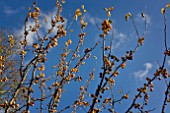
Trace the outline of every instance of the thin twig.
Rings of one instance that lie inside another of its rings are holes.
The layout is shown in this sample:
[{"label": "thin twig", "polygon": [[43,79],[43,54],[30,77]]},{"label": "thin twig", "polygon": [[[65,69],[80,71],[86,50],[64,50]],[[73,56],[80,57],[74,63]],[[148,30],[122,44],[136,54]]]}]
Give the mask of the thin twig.
[{"label": "thin twig", "polygon": [[170,86],[170,81],[169,84],[168,83],[167,88],[165,92],[165,96],[164,101],[162,107],[161,113],[165,113],[165,110],[164,112],[166,105],[166,104],[168,97],[169,92],[170,94],[169,90]]}]

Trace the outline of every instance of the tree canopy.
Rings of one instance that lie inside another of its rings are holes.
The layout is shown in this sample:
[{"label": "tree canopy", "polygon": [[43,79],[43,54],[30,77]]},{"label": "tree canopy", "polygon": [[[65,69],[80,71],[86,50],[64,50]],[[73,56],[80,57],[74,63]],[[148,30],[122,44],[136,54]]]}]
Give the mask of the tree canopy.
[{"label": "tree canopy", "polygon": [[[97,113],[101,112],[106,113],[134,113],[138,112],[140,113],[159,112],[164,113],[168,112],[170,99],[170,76],[169,72],[170,60],[170,55],[169,34],[168,30],[169,24],[169,10],[170,4],[163,2],[164,6],[156,6],[152,3],[155,9],[159,8],[159,19],[153,17],[157,17],[157,12],[149,15],[147,10],[140,10],[140,8],[144,8],[145,6],[139,6],[139,0],[132,5],[133,2],[123,2],[119,4],[103,1],[96,2],[88,0],[84,1],[55,0],[47,2],[37,0],[36,2],[24,4],[24,7],[18,7],[24,18],[20,17],[22,24],[19,30],[10,24],[13,30],[1,28],[0,35],[0,108],[0,112],[11,113],[28,113],[32,112],[67,113]],[[4,11],[8,16],[19,12],[19,10],[12,10],[8,7]],[[50,9],[47,10],[46,4],[50,4]],[[144,1],[146,6],[151,3]],[[14,19],[12,22],[21,23]],[[7,26],[11,22],[5,23]],[[29,5],[27,10],[24,8]],[[141,66],[142,63],[146,69]],[[155,25],[154,22],[159,24]],[[127,7],[121,5],[127,5]],[[95,2],[96,6],[93,5]]]}]

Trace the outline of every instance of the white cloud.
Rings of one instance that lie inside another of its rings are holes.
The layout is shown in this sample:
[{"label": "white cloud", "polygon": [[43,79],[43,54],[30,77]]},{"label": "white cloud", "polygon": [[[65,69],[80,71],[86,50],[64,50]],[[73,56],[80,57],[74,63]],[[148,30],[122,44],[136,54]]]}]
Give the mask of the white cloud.
[{"label": "white cloud", "polygon": [[24,9],[24,7],[17,8],[15,9],[11,7],[7,6],[6,5],[3,11],[4,13],[8,15],[15,14]]},{"label": "white cloud", "polygon": [[170,60],[168,60],[168,66],[170,66]]},{"label": "white cloud", "polygon": [[[53,12],[45,13],[41,12],[41,16],[39,20],[39,22],[41,26],[41,27],[38,31],[38,32],[41,38],[42,37],[49,31],[47,30],[51,28],[51,17],[55,16],[56,10],[51,11]],[[34,32],[29,31],[29,33],[27,37],[27,39],[28,45],[32,45],[37,39],[36,33]],[[16,29],[17,34],[23,38],[24,36],[24,25],[21,29],[17,30]],[[32,26],[32,27],[36,24],[32,21],[29,21],[27,25],[27,29],[31,28],[29,27]],[[53,35],[55,35],[57,31],[58,28],[56,27],[53,29],[53,31],[50,36]],[[58,26],[58,25],[62,23],[58,22],[56,26]],[[67,20],[66,22],[63,24],[66,24]],[[44,21],[46,20],[47,22]]]},{"label": "white cloud", "polygon": [[[150,26],[151,22],[151,18],[148,14],[144,14],[144,15],[146,18],[147,25],[148,23]],[[143,21],[143,17],[142,19],[141,14],[137,14],[136,18],[135,19],[136,21],[141,22]]]},{"label": "white cloud", "polygon": [[119,32],[116,30],[113,31],[115,32],[114,35],[115,33],[113,40],[112,39],[113,43],[112,46],[113,50],[111,51],[113,51],[119,47],[124,43],[127,38],[127,37],[124,33],[120,32]]},{"label": "white cloud", "polygon": [[9,15],[12,14],[17,13],[19,11],[17,9],[13,9],[9,7],[5,7],[4,12],[4,13]]},{"label": "white cloud", "polygon": [[[28,45],[29,45],[33,44],[36,39],[36,33],[34,32],[29,31],[29,33],[27,37],[27,39]],[[21,38],[22,36],[22,40],[24,40],[24,26],[20,29],[16,30],[16,32]],[[28,22],[27,27],[28,30],[29,26],[34,26],[34,22]]]},{"label": "white cloud", "polygon": [[[112,51],[113,51],[121,46],[126,40],[127,39],[127,35],[121,32],[120,32],[114,28],[112,28],[114,29],[110,31],[109,36],[110,38],[112,34],[114,31],[114,36],[112,42],[113,40],[112,47]],[[92,23],[91,24],[96,26],[96,24],[99,25],[98,27],[102,27],[100,26],[102,22],[104,20],[101,18],[94,17],[88,13],[86,13],[84,17],[85,17],[85,21],[90,22],[88,23]],[[94,40],[97,41],[99,40],[99,37],[98,37]],[[113,23],[115,23],[114,20]]]},{"label": "white cloud", "polygon": [[145,63],[144,66],[145,66],[145,70],[140,70],[136,72],[134,72],[134,74],[136,78],[140,78],[141,80],[146,76],[147,76],[148,73],[151,68],[152,70],[152,66],[154,66],[150,63]]},{"label": "white cloud", "polygon": [[102,21],[102,19],[100,18],[94,17],[92,16],[88,13],[87,13],[83,16],[85,17],[85,21],[89,22],[94,25],[96,25],[96,23],[101,23]]},{"label": "white cloud", "polygon": [[145,14],[145,16],[147,20],[146,22],[149,24],[151,24],[151,17],[147,14]]}]

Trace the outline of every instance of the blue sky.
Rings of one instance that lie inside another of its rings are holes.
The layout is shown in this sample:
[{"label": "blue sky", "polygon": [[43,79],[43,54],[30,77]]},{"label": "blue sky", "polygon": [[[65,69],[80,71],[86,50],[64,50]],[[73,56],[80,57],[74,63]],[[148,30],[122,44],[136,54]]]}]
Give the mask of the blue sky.
[{"label": "blue sky", "polygon": [[[80,7],[83,3],[86,9],[85,20],[89,23],[85,30],[87,32],[87,36],[85,38],[85,43],[81,49],[80,54],[82,54],[84,49],[88,47],[92,47],[96,41],[100,40],[99,35],[101,33],[97,28],[95,24],[95,18],[98,25],[100,26],[100,24],[107,16],[103,9],[113,6],[116,9],[111,12],[111,18],[113,22],[113,27],[115,34],[113,42],[113,53],[120,57],[124,55],[127,50],[134,49],[137,39],[134,29],[131,22],[126,22],[124,17],[129,11],[133,16],[135,21],[138,29],[141,34],[144,28],[142,21],[139,16],[142,11],[147,15],[147,24],[148,28],[144,44],[135,54],[133,60],[128,62],[126,69],[120,70],[120,74],[116,79],[116,84],[114,88],[115,92],[115,98],[119,98],[122,96],[117,92],[122,89],[126,94],[130,89],[130,98],[126,100],[121,104],[117,104],[115,110],[120,113],[123,113],[129,106],[132,101],[132,99],[137,92],[136,89],[144,84],[146,76],[153,76],[154,71],[158,68],[158,61],[161,65],[163,58],[164,47],[163,38],[163,17],[160,10],[168,3],[168,1],[162,0],[66,0],[66,4],[63,5],[63,10],[62,14],[67,20],[66,25],[68,26],[74,16],[75,10]],[[0,28],[8,28],[14,31],[19,34],[22,33],[23,25],[25,17],[27,13],[27,8],[31,5],[34,0],[0,0]],[[79,73],[87,79],[90,71],[95,67],[96,69],[95,74],[95,79],[92,83],[89,91],[90,93],[95,91],[95,86],[97,86],[99,82],[98,75],[100,71],[102,64],[101,57],[102,54],[100,45],[91,53],[93,57],[87,61],[84,67],[81,67],[81,71]],[[157,108],[153,113],[160,112],[164,97],[165,85],[164,80],[160,81],[157,80],[154,82],[155,86],[155,91],[151,95],[150,101],[147,108],[150,109]],[[85,80],[80,83],[72,83],[65,87],[66,92],[63,96],[63,101],[59,107],[61,109],[65,106],[71,104],[73,99],[77,97],[79,93],[79,86],[84,84]],[[59,45],[56,49],[51,50],[48,56],[47,71],[44,73],[48,74],[56,70],[52,70],[50,67],[54,65],[58,62],[57,57],[62,52],[60,48],[64,47],[64,42],[68,39],[68,35],[60,40]],[[37,0],[39,6],[41,10],[42,16],[44,16],[49,20],[52,13],[56,11],[55,6],[55,0]],[[69,35],[76,45],[78,39],[78,33],[80,33],[80,25],[78,21],[74,21],[72,26],[69,28],[75,30]],[[29,38],[29,43],[31,44],[36,41],[33,33]],[[43,30],[40,35],[43,35],[45,29],[49,27],[49,25],[43,24]],[[170,20],[170,8],[167,11],[167,20]],[[170,58],[168,58],[166,64],[169,70],[170,62]],[[27,62],[32,58],[31,54],[26,58]],[[92,58],[97,55],[97,68],[96,65],[96,60]],[[75,45],[72,45],[70,49],[74,49]],[[108,38],[110,38],[112,34],[108,34]],[[166,109],[167,113],[170,107],[167,107]],[[168,27],[170,26],[170,22],[167,22]],[[168,37],[170,36],[170,33],[167,33]],[[105,95],[105,96],[109,96],[109,93]],[[81,110],[77,112],[82,113]],[[64,113],[70,112],[69,110]],[[167,42],[169,42],[169,38]],[[35,110],[33,107],[33,111]]]}]

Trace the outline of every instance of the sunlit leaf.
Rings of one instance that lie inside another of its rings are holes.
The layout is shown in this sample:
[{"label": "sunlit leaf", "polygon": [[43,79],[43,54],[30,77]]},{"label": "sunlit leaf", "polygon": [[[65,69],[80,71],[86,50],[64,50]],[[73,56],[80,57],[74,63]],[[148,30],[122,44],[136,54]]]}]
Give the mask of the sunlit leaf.
[{"label": "sunlit leaf", "polygon": [[84,5],[82,5],[81,8],[84,9]]},{"label": "sunlit leaf", "polygon": [[0,60],[4,59],[3,58],[3,56],[0,56]]},{"label": "sunlit leaf", "polygon": [[112,16],[111,15],[110,11],[108,11],[107,14],[108,17]]},{"label": "sunlit leaf", "polygon": [[77,14],[81,12],[79,8],[75,11],[75,14]]},{"label": "sunlit leaf", "polygon": [[77,14],[76,16],[75,14],[74,19],[77,20],[78,18]]},{"label": "sunlit leaf", "polygon": [[169,8],[170,6],[170,4],[168,4],[167,3],[166,8]]},{"label": "sunlit leaf", "polygon": [[75,14],[78,16],[81,16],[83,14],[80,12]]},{"label": "sunlit leaf", "polygon": [[70,29],[70,32],[73,32],[73,29]]},{"label": "sunlit leaf", "polygon": [[40,8],[39,7],[35,7],[35,10],[38,12],[40,12]]},{"label": "sunlit leaf", "polygon": [[108,11],[110,11],[114,10],[114,7],[110,7],[109,9],[108,7]]},{"label": "sunlit leaf", "polygon": [[93,56],[95,57],[93,58],[97,60],[97,56]]},{"label": "sunlit leaf", "polygon": [[61,0],[61,1],[64,5],[65,1],[65,0]]},{"label": "sunlit leaf", "polygon": [[106,11],[108,11],[108,9],[106,8],[103,9]]},{"label": "sunlit leaf", "polygon": [[13,35],[8,35],[8,38],[13,38]]},{"label": "sunlit leaf", "polygon": [[141,13],[141,17],[144,18],[145,18],[145,17],[144,13]]},{"label": "sunlit leaf", "polygon": [[165,14],[165,8],[162,8],[161,11],[162,14]]},{"label": "sunlit leaf", "polygon": [[112,23],[112,20],[109,19],[108,22],[111,23]]},{"label": "sunlit leaf", "polygon": [[77,20],[78,18],[78,16],[82,16],[82,13],[79,8],[75,11],[74,19]]},{"label": "sunlit leaf", "polygon": [[131,15],[131,13],[127,13],[125,16],[125,20],[128,21],[128,20]]}]

